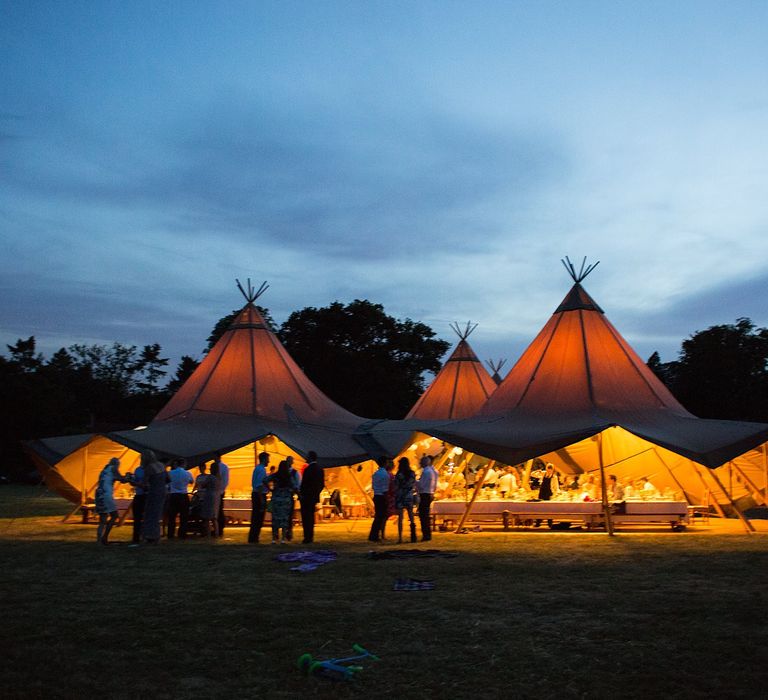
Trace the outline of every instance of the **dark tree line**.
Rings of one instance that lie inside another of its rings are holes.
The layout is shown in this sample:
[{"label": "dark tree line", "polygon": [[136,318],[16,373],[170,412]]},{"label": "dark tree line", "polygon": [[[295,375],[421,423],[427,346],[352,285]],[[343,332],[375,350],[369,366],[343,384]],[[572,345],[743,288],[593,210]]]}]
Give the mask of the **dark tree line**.
[{"label": "dark tree line", "polygon": [[[7,347],[8,357],[0,355],[0,469],[17,473],[26,469],[19,441],[48,436],[127,429],[148,423],[200,363],[185,355],[167,385],[168,363],[157,343],[140,348],[116,343],[109,345],[74,345],[59,350],[46,360],[36,349],[34,336]],[[425,388],[423,373],[439,371],[441,358],[450,344],[437,338],[429,326],[409,320],[401,321],[386,315],[381,305],[358,300],[346,305],[336,302],[325,308],[308,308],[293,313],[279,328],[267,310],[258,306],[267,323],[312,381],[340,405],[363,416],[401,418]],[[238,310],[218,321],[208,339],[206,353],[228,328]]]},{"label": "dark tree line", "polygon": [[658,353],[653,353],[647,364],[687,409],[699,417],[764,422],[768,422],[768,329],[758,328],[749,318],[739,318],[735,324],[717,325],[696,333],[684,341],[677,360],[666,363],[661,362]]}]

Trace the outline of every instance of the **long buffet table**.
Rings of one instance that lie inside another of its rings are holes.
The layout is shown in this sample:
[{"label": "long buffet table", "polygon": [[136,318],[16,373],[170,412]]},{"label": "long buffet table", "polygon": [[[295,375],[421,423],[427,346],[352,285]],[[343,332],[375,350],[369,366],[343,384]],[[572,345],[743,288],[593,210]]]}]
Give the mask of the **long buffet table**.
[{"label": "long buffet table", "polygon": [[[605,526],[605,516],[601,502],[551,501],[477,500],[472,506],[469,519],[473,521],[501,520],[505,529],[513,526],[518,527],[536,520],[551,520],[561,522],[577,522],[588,529]],[[638,523],[663,523],[677,528],[688,523],[688,503],[680,501],[625,501],[613,505],[612,520],[614,525]],[[454,523],[460,519],[466,510],[468,503],[464,501],[440,500],[432,503],[432,515],[435,522]]]}]

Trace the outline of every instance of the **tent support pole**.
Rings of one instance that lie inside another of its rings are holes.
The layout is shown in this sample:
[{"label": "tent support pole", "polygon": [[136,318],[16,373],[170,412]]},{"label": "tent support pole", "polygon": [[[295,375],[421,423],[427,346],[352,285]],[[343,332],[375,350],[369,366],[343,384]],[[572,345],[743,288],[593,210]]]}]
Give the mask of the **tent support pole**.
[{"label": "tent support pole", "polygon": [[653,450],[659,460],[664,466],[667,470],[672,479],[676,484],[682,493],[683,494],[683,498],[687,501],[688,505],[694,505],[691,501],[682,485],[677,479],[671,469],[668,465],[666,461],[654,446]]},{"label": "tent support pole", "polygon": [[83,453],[81,477],[80,503],[74,508],[72,512],[68,514],[63,518],[62,522],[67,522],[76,512],[84,507],[87,499],[86,486],[85,487],[88,459],[88,444],[83,449]]},{"label": "tent support pole", "polygon": [[349,472],[353,480],[363,496],[367,505],[372,508],[373,506],[373,502],[369,495],[366,492],[364,488],[361,484],[351,465],[348,465]]},{"label": "tent support pole", "polygon": [[443,467],[450,457],[451,449],[446,447],[443,452],[439,457],[437,461],[433,465],[436,471],[439,471]]},{"label": "tent support pole", "polygon": [[601,480],[602,504],[605,520],[607,533],[610,537],[614,536],[614,531],[607,494],[607,488],[604,465],[603,450],[603,432],[597,434],[598,442],[598,448],[600,475]]},{"label": "tent support pole", "polygon": [[[701,481],[705,491],[705,495],[711,491],[700,471],[697,463],[692,462],[694,469],[696,473],[699,477]],[[716,498],[712,498],[712,504],[715,509],[720,516],[720,517],[725,518],[727,517],[725,513]]]},{"label": "tent support pole", "polygon": [[495,460],[491,460],[485,467],[479,480],[476,481],[471,500],[467,504],[465,510],[455,531],[456,534],[461,530],[468,517],[477,498],[484,482],[487,474],[491,467],[495,464]]},{"label": "tent support pole", "polygon": [[521,486],[529,491],[530,488],[530,473],[532,469],[533,463],[533,459],[530,459],[525,462],[522,470],[521,481]]},{"label": "tent support pole", "polygon": [[751,523],[738,508],[733,500],[731,499],[722,483],[716,474],[714,469],[709,471],[710,475],[716,483],[725,496],[744,526],[747,533],[750,534],[756,531]]},{"label": "tent support pole", "polygon": [[737,464],[733,463],[733,466],[737,473],[747,483],[754,493],[758,495],[764,505],[768,506],[768,500],[765,495],[762,491],[749,477]]},{"label": "tent support pole", "polygon": [[763,444],[763,461],[765,482],[764,487],[764,493],[768,495],[768,442]]}]

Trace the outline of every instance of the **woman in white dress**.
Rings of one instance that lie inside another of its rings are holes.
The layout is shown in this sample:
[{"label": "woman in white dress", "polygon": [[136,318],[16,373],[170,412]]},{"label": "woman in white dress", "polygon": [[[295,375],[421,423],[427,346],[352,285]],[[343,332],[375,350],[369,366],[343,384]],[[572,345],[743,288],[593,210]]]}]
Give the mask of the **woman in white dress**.
[{"label": "woman in white dress", "polygon": [[95,494],[95,510],[99,517],[99,523],[97,529],[97,541],[105,546],[109,544],[108,538],[118,516],[118,512],[113,493],[115,481],[128,482],[128,476],[124,476],[119,472],[120,460],[113,457],[102,470],[99,476],[97,488]]}]

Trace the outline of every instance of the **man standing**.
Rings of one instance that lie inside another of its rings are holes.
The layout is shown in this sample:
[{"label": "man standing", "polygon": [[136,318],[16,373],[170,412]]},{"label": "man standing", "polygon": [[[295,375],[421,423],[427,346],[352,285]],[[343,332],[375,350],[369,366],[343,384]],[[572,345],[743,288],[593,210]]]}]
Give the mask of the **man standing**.
[{"label": "man standing", "polygon": [[219,500],[218,523],[218,536],[223,538],[224,528],[226,520],[224,513],[224,496],[229,483],[229,469],[228,465],[222,462],[220,453],[214,454],[214,460],[218,465],[219,485],[220,491]]},{"label": "man standing", "polygon": [[390,475],[386,468],[388,461],[385,457],[377,458],[378,468],[372,477],[372,484],[374,508],[374,517],[368,540],[372,542],[379,542],[382,538],[382,533],[387,517],[387,498],[390,482]]},{"label": "man standing", "polygon": [[145,474],[143,465],[141,463],[134,471],[131,482],[134,488],[134,498],[131,506],[132,510],[133,521],[132,544],[139,544],[141,541],[141,536],[146,499],[145,482]]},{"label": "man standing", "polygon": [[[545,501],[551,500],[553,495],[559,494],[559,482],[552,463],[547,463],[543,476],[541,476],[538,496],[540,500]],[[535,520],[535,527],[539,527],[541,523],[541,519]],[[551,527],[553,523],[552,519],[548,519],[548,525]]]},{"label": "man standing", "polygon": [[422,533],[422,541],[430,541],[432,537],[431,530],[431,515],[430,511],[435,491],[437,486],[438,476],[436,471],[432,465],[432,456],[426,455],[421,458],[421,463],[422,471],[417,484],[417,488],[419,495],[419,502],[418,511]]},{"label": "man standing", "polygon": [[190,485],[194,483],[193,476],[186,470],[186,463],[184,459],[176,459],[173,463],[173,467],[168,474],[169,488],[168,517],[168,526],[167,535],[168,539],[173,539],[175,535],[176,523],[176,517],[179,516],[179,529],[178,534],[180,539],[185,539],[187,534],[187,526],[189,514],[189,501],[188,490]]},{"label": "man standing", "polygon": [[319,501],[321,491],[325,486],[323,469],[317,464],[317,454],[311,450],[308,454],[308,463],[302,475],[299,493],[302,524],[304,535],[303,544],[313,543],[316,505]]},{"label": "man standing", "polygon": [[248,538],[248,543],[258,543],[265,515],[266,507],[266,496],[267,488],[263,482],[267,475],[267,470],[269,463],[269,454],[263,450],[258,457],[258,462],[253,470],[252,479],[252,504],[251,521]]}]

